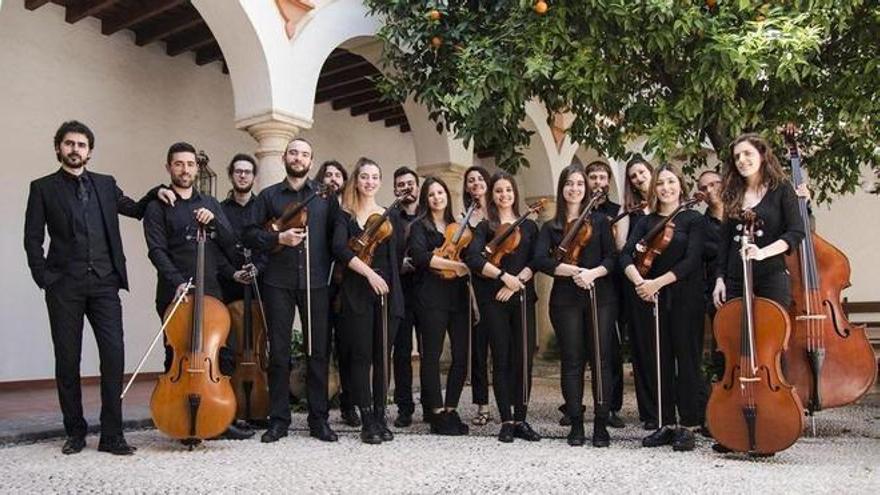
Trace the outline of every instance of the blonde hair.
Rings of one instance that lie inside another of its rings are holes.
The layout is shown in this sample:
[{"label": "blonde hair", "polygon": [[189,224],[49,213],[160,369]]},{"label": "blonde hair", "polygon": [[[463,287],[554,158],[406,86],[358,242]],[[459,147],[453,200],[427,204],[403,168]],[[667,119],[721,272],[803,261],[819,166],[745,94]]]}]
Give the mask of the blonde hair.
[{"label": "blonde hair", "polygon": [[365,157],[360,157],[354,166],[350,175],[350,180],[346,181],[342,192],[341,201],[341,206],[343,210],[352,215],[356,213],[360,206],[360,196],[357,190],[357,179],[361,170],[365,167],[371,165],[379,168],[380,178],[382,173],[381,168],[376,162],[369,158]]}]

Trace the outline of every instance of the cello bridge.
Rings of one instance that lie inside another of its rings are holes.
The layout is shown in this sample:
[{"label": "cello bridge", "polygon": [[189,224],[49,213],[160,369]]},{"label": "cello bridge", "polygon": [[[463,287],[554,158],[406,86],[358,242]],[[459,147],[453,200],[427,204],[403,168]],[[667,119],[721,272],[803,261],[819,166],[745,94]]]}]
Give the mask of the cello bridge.
[{"label": "cello bridge", "polygon": [[813,320],[825,320],[827,317],[827,315],[821,314],[813,314],[809,315],[801,315],[794,318],[798,321]]},{"label": "cello bridge", "polygon": [[745,382],[749,383],[754,382],[760,382],[762,378],[758,377],[739,377],[739,381],[741,382]]}]

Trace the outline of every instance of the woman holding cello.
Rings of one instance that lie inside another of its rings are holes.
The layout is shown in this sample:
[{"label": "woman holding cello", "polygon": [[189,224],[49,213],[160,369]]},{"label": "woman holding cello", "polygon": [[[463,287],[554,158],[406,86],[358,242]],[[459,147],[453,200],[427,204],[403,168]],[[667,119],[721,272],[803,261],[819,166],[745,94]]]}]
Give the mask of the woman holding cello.
[{"label": "woman holding cello", "polygon": [[[466,380],[468,352],[468,307],[470,303],[467,282],[468,268],[462,261],[446,259],[434,253],[447,241],[445,233],[450,232],[454,234],[464,227],[469,235],[469,226],[457,224],[453,216],[448,188],[440,178],[428,177],[423,184],[419,197],[417,217],[410,230],[409,249],[416,271],[416,306],[419,316],[418,322],[422,345],[420,375],[423,407],[430,412],[429,421],[432,433],[442,435],[463,435],[469,432],[469,427],[462,422],[456,408]],[[440,360],[447,331],[450,339],[452,361],[447,377],[446,395],[444,400],[441,388]]]},{"label": "woman holding cello", "polygon": [[499,171],[494,174],[488,184],[487,218],[478,225],[466,255],[466,262],[472,273],[479,274],[473,282],[481,318],[481,326],[488,331],[493,363],[493,387],[502,425],[498,438],[500,442],[510,443],[515,437],[535,442],[541,438],[526,421],[528,396],[531,379],[532,356],[535,343],[535,323],[534,304],[537,298],[533,282],[533,259],[538,230],[536,223],[526,216],[541,207],[532,208],[524,215],[520,215],[518,204],[519,196],[515,180],[508,172]]},{"label": "woman holding cello", "polygon": [[[339,292],[341,311],[339,325],[341,349],[341,359],[348,359],[350,364],[353,401],[360,409],[362,421],[361,439],[364,443],[375,444],[393,440],[393,435],[386,424],[385,412],[388,378],[388,354],[394,338],[394,318],[403,318],[403,296],[400,286],[397,251],[402,248],[401,243],[403,228],[393,207],[387,209],[377,205],[376,196],[381,186],[381,168],[373,160],[363,157],[358,160],[342,194],[342,212],[338,215],[332,243],[333,252],[343,272]],[[373,370],[371,390],[370,375],[371,365]]]},{"label": "woman holding cello", "polygon": [[[597,211],[598,201],[604,194],[601,190],[592,199],[587,197],[586,175],[581,164],[571,164],[560,173],[557,189],[557,210],[554,219],[543,225],[538,236],[534,263],[537,269],[554,277],[550,298],[550,317],[561,351],[561,386],[565,404],[565,413],[570,419],[571,429],[568,435],[569,446],[580,446],[585,443],[583,394],[585,369],[588,361],[592,361],[593,383],[594,424],[592,442],[595,447],[608,447],[610,439],[607,429],[610,401],[612,394],[612,341],[614,329],[616,292],[608,274],[613,270],[616,262],[611,230],[605,214]],[[598,356],[594,337],[599,337]],[[592,304],[594,295],[598,298],[596,304]],[[598,308],[597,315],[592,314],[594,308]]]},{"label": "woman holding cello", "polygon": [[[702,343],[698,337],[702,335],[704,309],[702,304],[703,282],[701,266],[705,232],[704,218],[698,212],[683,208],[687,192],[687,186],[680,172],[669,165],[662,165],[654,170],[648,193],[648,207],[651,212],[636,223],[620,256],[625,275],[632,284],[630,291],[638,296],[631,308],[631,333],[633,353],[640,356],[641,363],[650,365],[636,380],[651,377],[643,386],[649,395],[640,398],[640,405],[646,401],[647,413],[653,415],[647,420],[661,427],[643,440],[643,446],[650,447],[672,444],[675,451],[688,451],[694,448],[694,435],[690,428],[696,428],[703,424],[704,411],[697,392],[703,383],[700,366]],[[652,251],[661,236],[668,242],[648,264],[644,249],[646,244]],[[672,427],[677,424],[676,409],[682,427]],[[658,408],[662,410],[662,417],[658,417]],[[655,227],[666,224],[658,231]]]}]

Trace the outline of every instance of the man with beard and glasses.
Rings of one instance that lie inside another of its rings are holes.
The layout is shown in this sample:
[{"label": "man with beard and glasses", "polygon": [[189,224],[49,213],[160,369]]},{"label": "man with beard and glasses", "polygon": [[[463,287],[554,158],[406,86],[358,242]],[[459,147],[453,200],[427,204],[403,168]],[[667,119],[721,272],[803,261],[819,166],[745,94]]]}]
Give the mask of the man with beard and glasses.
[{"label": "man with beard and glasses", "polygon": [[[116,184],[114,177],[85,170],[94,149],[94,133],[79,121],[67,121],[59,127],[54,138],[54,147],[61,169],[31,183],[25,218],[24,245],[33,279],[40,288],[44,289],[56,362],[55,377],[67,438],[62,448],[62,454],[74,454],[83,450],[88,427],[82,410],[80,367],[83,326],[83,316],[87,317],[93,329],[99,352],[101,377],[101,435],[98,450],[118,455],[131,455],[135,449],[127,444],[123,436],[121,395],[124,366],[124,350],[121,303],[118,293],[120,289],[128,290],[128,281],[117,214],[141,220],[149,202],[160,194],[167,200],[168,191],[156,187],[138,202],[126,197]],[[50,239],[48,254],[44,254],[43,245],[47,229]]]},{"label": "man with beard and glasses", "polygon": [[[339,207],[337,198],[318,195],[308,203],[308,230],[293,228],[277,231],[264,228],[267,222],[280,218],[290,204],[301,203],[319,191],[319,182],[307,179],[313,160],[312,144],[302,138],[294,138],[287,146],[283,158],[287,175],[282,181],[263,190],[257,198],[244,235],[245,245],[267,253],[268,261],[260,282],[269,333],[270,353],[268,375],[270,402],[269,427],[260,440],[266,444],[287,436],[291,418],[289,403],[289,384],[292,330],[295,313],[298,309],[303,328],[304,345],[312,351],[307,357],[307,378],[308,424],[311,436],[326,442],[336,442],[338,437],[328,424],[328,373],[329,351],[328,318],[328,279],[331,261],[330,241]],[[306,263],[306,241],[308,245],[310,267]],[[311,291],[309,308],[306,289]]]},{"label": "man with beard and glasses", "polygon": [[[393,374],[394,380],[394,401],[399,411],[394,423],[395,427],[407,427],[411,425],[415,407],[413,399],[412,385],[413,377],[412,362],[413,338],[416,322],[414,306],[415,302],[415,291],[414,268],[407,250],[400,250],[400,276],[404,297],[405,315],[396,334],[392,347]],[[416,219],[417,199],[419,192],[419,179],[417,174],[407,166],[396,168],[393,175],[394,193],[395,197],[402,197],[399,210],[402,224],[406,226],[405,237],[408,237],[410,226]],[[423,418],[426,422],[431,411],[423,408]]]}]

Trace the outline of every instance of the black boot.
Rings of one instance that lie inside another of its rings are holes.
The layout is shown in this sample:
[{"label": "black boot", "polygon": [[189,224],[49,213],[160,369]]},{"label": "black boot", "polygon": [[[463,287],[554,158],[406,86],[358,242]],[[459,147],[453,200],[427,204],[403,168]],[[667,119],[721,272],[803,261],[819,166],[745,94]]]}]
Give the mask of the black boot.
[{"label": "black boot", "polygon": [[571,419],[567,413],[567,408],[565,404],[561,404],[557,409],[562,415],[559,421],[559,426],[571,426]]},{"label": "black boot", "polygon": [[597,448],[608,447],[610,444],[610,436],[607,429],[608,423],[607,419],[599,416],[595,416],[594,419],[592,439],[592,445]]},{"label": "black boot", "polygon": [[458,435],[469,435],[469,428],[461,419],[459,415],[456,410],[453,410],[448,412],[451,418],[451,423],[456,431]]},{"label": "black boot", "polygon": [[362,427],[360,437],[363,443],[370,444],[382,444],[381,431],[375,418],[375,415],[372,408],[360,408],[362,423]]},{"label": "black boot", "polygon": [[387,425],[387,421],[385,413],[385,408],[381,409],[374,409],[376,417],[377,427],[383,442],[393,441],[394,437],[393,434]]},{"label": "black boot", "polygon": [[344,424],[350,427],[359,427],[362,425],[361,420],[355,408],[345,409],[341,410],[341,418]]},{"label": "black boot", "polygon": [[583,446],[585,442],[584,418],[582,414],[580,415],[568,417],[571,428],[567,438],[568,445],[573,446]]}]

